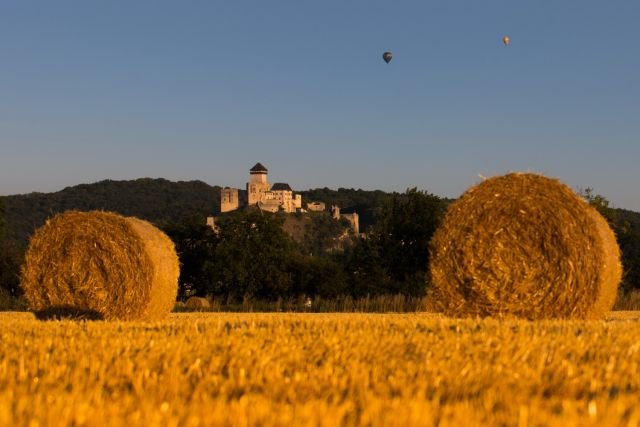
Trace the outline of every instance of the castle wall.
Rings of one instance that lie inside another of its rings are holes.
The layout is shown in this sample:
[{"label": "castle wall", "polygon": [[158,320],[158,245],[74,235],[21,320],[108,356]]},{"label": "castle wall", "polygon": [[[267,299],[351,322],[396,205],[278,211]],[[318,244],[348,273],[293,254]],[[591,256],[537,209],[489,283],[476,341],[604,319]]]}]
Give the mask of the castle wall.
[{"label": "castle wall", "polygon": [[349,221],[351,227],[355,234],[359,234],[359,215],[355,212],[347,214],[341,214],[340,209],[337,205],[333,205],[331,209],[331,213],[333,218],[337,220],[343,218]]},{"label": "castle wall", "polygon": [[348,214],[341,214],[340,217],[343,218],[347,219],[351,225],[351,227],[355,234],[358,235],[359,233],[359,216],[355,211],[354,213]]},{"label": "castle wall", "polygon": [[340,208],[336,205],[332,205],[331,210],[332,217],[337,220],[341,219],[340,218]]},{"label": "castle wall", "polygon": [[221,191],[221,203],[220,208],[221,212],[227,212],[237,210],[239,206],[238,189],[232,188],[223,188]]},{"label": "castle wall", "polygon": [[307,203],[307,210],[310,211],[320,212],[325,210],[327,208],[326,207],[325,203],[321,202],[311,202]]},{"label": "castle wall", "polygon": [[261,210],[269,212],[276,213],[279,211],[281,206],[277,201],[273,200],[270,200],[266,201],[260,201],[256,204]]},{"label": "castle wall", "polygon": [[269,192],[271,186],[266,180],[266,175],[260,175],[265,177],[265,182],[253,182],[253,177],[257,175],[252,175],[252,181],[247,184],[248,205],[255,204],[264,199],[264,193]]}]

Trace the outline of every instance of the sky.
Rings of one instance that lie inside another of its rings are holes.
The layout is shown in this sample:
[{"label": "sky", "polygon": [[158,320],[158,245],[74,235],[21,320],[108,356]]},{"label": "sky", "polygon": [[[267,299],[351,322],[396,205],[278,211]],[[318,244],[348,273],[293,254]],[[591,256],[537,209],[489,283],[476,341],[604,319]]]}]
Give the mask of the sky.
[{"label": "sky", "polygon": [[[0,0],[0,195],[58,191],[68,186],[99,181],[157,177],[173,180],[201,180],[213,185],[244,187],[250,168],[259,161],[269,169],[270,182],[288,182],[296,191],[320,187],[399,191],[414,187],[445,197],[456,197],[485,177],[524,170],[558,178],[574,189],[591,187],[618,207],[640,211],[640,25],[640,2],[611,0],[411,1],[284,1]],[[384,51],[394,52],[389,65],[381,59]],[[507,47],[501,42],[505,34],[512,40]]]}]

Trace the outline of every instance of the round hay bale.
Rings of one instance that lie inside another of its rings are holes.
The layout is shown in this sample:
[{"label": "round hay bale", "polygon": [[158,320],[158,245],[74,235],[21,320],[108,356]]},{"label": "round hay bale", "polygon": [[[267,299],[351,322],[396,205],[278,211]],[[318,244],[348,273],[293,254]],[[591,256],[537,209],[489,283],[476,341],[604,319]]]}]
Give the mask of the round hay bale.
[{"label": "round hay bale", "polygon": [[614,233],[607,221],[597,210],[588,205],[588,212],[595,222],[597,231],[603,242],[604,258],[601,271],[603,284],[598,295],[591,317],[597,319],[604,318],[606,314],[612,310],[616,302],[618,291],[618,285],[622,278],[622,266],[620,261],[621,253]]},{"label": "round hay bale", "polygon": [[186,307],[192,309],[199,310],[204,309],[208,309],[210,306],[209,302],[206,298],[193,296],[189,298],[188,298],[185,304]]},{"label": "round hay bale", "polygon": [[22,270],[21,285],[29,304],[30,309],[47,317],[62,315],[73,315],[110,320],[152,320],[164,318],[171,310],[176,299],[179,264],[173,243],[164,233],[146,221],[107,212],[84,212],[70,211],[54,217],[36,231],[30,242]]},{"label": "round hay bale", "polygon": [[612,308],[621,276],[620,253],[613,233],[604,218],[569,188],[557,180],[533,174],[513,173],[486,180],[470,189],[450,206],[442,224],[432,238],[430,271],[436,308],[447,315],[456,317],[515,316],[531,319],[556,318],[600,318]]}]

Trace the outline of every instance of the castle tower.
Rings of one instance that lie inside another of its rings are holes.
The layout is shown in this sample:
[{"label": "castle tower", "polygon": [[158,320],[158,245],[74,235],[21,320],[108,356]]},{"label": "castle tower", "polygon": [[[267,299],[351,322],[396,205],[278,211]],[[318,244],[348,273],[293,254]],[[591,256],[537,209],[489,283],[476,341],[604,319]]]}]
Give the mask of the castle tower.
[{"label": "castle tower", "polygon": [[239,204],[238,193],[238,189],[226,187],[221,190],[221,198],[220,211],[224,213],[225,212],[233,211],[239,208]]},{"label": "castle tower", "polygon": [[262,200],[264,193],[269,191],[271,187],[267,180],[267,176],[268,170],[260,163],[258,163],[250,169],[250,180],[247,184],[247,190],[248,204],[251,205],[255,204]]}]

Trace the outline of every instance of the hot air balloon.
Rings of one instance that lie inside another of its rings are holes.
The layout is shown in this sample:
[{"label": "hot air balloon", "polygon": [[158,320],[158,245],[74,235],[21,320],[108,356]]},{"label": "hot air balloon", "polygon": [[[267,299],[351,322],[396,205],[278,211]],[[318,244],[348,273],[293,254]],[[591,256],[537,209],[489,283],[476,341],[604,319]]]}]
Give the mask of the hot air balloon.
[{"label": "hot air balloon", "polygon": [[388,52],[384,52],[382,56],[384,61],[387,63],[389,63],[391,61],[392,57],[392,53],[387,51]]},{"label": "hot air balloon", "polygon": [[509,45],[510,40],[508,36],[504,36],[503,38],[503,42],[505,46]]}]

